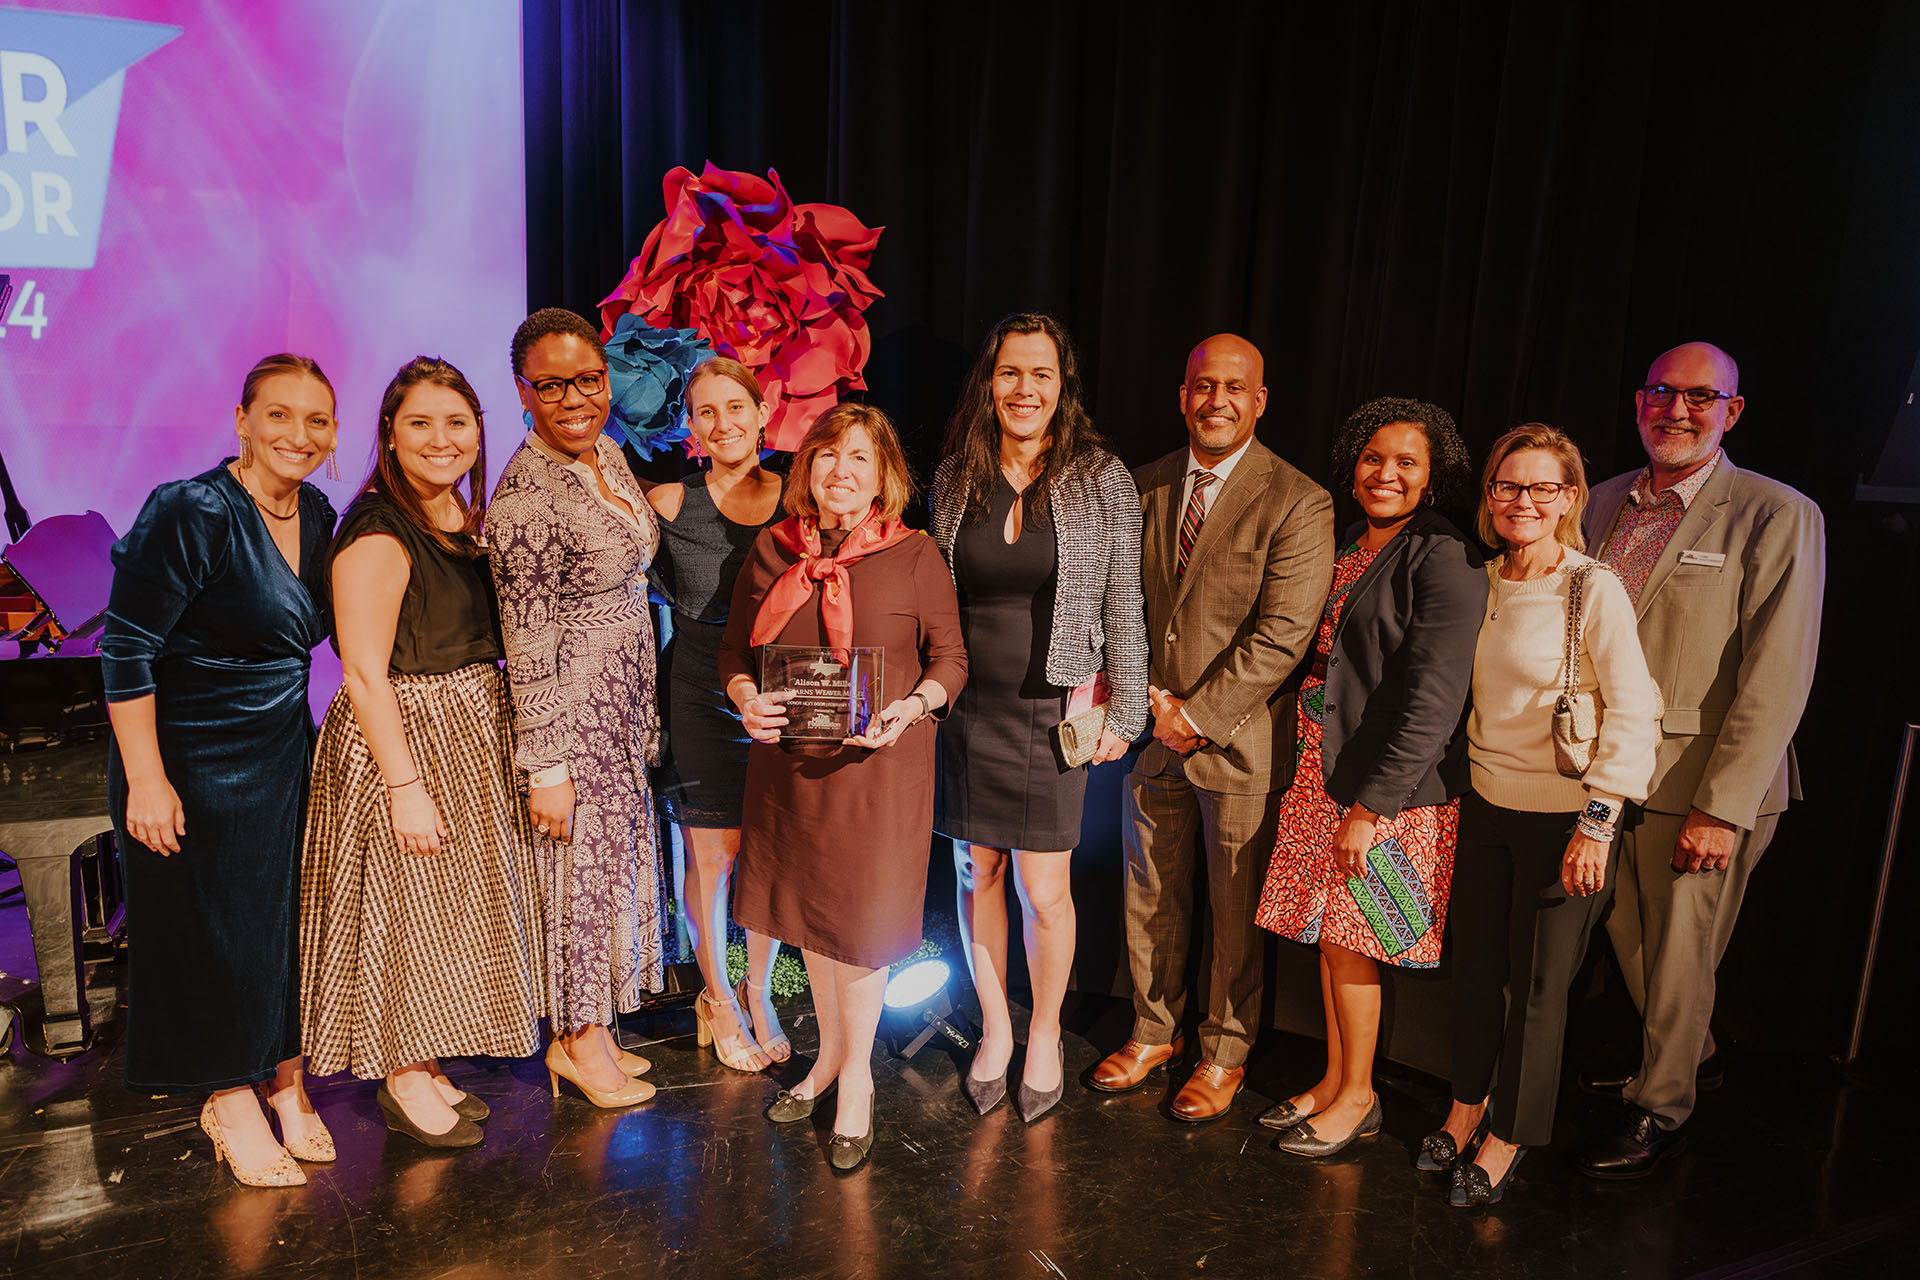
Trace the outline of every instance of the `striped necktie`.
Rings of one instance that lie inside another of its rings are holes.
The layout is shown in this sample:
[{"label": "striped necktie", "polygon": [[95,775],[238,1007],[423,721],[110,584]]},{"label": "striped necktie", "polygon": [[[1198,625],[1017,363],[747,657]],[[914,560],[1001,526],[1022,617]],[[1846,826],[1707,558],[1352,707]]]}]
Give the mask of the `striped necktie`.
[{"label": "striped necktie", "polygon": [[1209,506],[1205,490],[1219,478],[1213,472],[1205,470],[1193,471],[1193,484],[1191,493],[1185,508],[1179,532],[1177,558],[1177,577],[1183,578],[1191,552]]}]

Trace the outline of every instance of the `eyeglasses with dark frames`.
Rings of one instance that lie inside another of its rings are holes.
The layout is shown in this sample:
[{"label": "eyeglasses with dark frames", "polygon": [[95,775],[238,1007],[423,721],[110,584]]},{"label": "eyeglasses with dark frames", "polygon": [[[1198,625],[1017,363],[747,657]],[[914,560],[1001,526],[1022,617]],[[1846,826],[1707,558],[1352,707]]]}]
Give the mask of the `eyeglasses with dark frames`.
[{"label": "eyeglasses with dark frames", "polygon": [[1557,482],[1536,482],[1526,485],[1504,480],[1496,480],[1488,483],[1487,490],[1490,497],[1499,502],[1516,501],[1523,489],[1537,505],[1552,502],[1564,491],[1576,489],[1575,485]]},{"label": "eyeglasses with dark frames", "polygon": [[532,389],[537,400],[543,403],[557,403],[565,399],[567,387],[571,386],[583,396],[590,398],[600,395],[608,388],[607,368],[601,367],[584,371],[569,378],[548,378],[537,381],[530,381],[517,375],[517,380],[527,385]]},{"label": "eyeglasses with dark frames", "polygon": [[1662,383],[1657,383],[1638,388],[1647,404],[1655,408],[1666,408],[1671,406],[1676,396],[1683,396],[1689,409],[1702,410],[1709,408],[1718,401],[1736,398],[1736,393],[1723,392],[1710,387],[1678,388]]}]

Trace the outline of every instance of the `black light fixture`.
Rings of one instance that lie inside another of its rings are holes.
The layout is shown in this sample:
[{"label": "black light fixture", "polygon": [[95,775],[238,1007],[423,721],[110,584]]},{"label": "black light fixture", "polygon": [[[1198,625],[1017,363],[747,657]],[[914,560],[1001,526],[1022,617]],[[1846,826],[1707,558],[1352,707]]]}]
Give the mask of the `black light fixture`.
[{"label": "black light fixture", "polygon": [[910,1058],[926,1046],[937,1031],[962,1050],[972,1051],[974,1042],[949,1020],[955,1011],[949,991],[952,968],[943,958],[931,957],[910,962],[889,977],[883,997],[882,1031],[898,1057]]}]

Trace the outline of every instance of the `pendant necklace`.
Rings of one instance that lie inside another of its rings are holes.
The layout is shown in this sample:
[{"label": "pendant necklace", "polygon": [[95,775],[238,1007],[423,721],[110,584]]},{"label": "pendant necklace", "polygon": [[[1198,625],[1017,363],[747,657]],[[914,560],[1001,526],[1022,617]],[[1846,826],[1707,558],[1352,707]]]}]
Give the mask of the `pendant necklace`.
[{"label": "pendant necklace", "polygon": [[296,493],[294,509],[285,515],[274,512],[263,504],[250,486],[236,472],[235,477],[258,510],[266,516],[279,521],[286,521],[294,519],[299,513],[299,501]]}]

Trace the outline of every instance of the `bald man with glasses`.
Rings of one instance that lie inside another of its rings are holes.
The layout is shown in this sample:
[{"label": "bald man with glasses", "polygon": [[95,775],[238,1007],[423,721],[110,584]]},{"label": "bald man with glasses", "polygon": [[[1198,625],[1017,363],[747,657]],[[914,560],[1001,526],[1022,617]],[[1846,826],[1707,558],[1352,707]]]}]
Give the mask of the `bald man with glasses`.
[{"label": "bald man with glasses", "polygon": [[1630,1179],[1648,1175],[1682,1144],[1700,1080],[1717,1075],[1709,1023],[1715,997],[1715,971],[1726,949],[1746,885],[1789,799],[1801,799],[1791,740],[1807,699],[1815,665],[1824,583],[1824,524],[1817,505],[1786,485],[1734,466],[1721,443],[1745,411],[1735,361],[1711,343],[1687,343],[1656,358],[1635,398],[1636,421],[1648,465],[1594,487],[1584,523],[1592,554],[1614,567],[1633,599],[1644,653],[1667,703],[1650,794],[1622,820],[1615,899],[1607,927],[1629,991],[1643,1017],[1642,1062],[1629,1080],[1587,1079],[1596,1093],[1618,1088],[1627,1105],[1616,1122],[1574,1155],[1577,1168],[1596,1179]]}]

